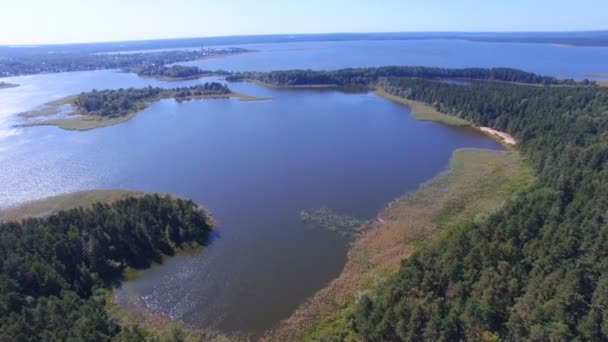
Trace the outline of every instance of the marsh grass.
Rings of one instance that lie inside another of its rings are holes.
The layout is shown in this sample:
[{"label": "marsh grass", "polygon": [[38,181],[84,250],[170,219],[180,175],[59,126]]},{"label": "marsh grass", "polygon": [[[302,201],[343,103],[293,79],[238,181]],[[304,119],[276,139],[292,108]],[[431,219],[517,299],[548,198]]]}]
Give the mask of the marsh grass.
[{"label": "marsh grass", "polygon": [[282,322],[279,327],[268,334],[269,340],[318,340],[331,331],[333,337],[348,341],[357,339],[350,333],[348,317],[353,304],[363,292],[381,285],[383,281],[397,270],[402,260],[424,246],[468,221],[482,219],[499,209],[507,200],[534,182],[533,173],[524,165],[518,151],[493,151],[477,149],[463,149],[455,152],[447,170],[432,180],[420,186],[418,190],[394,200],[378,215],[385,223],[378,222],[353,243],[348,256],[348,260],[341,274],[326,287],[318,292],[304,304],[288,319]]},{"label": "marsh grass", "polygon": [[128,197],[144,195],[143,193],[135,191],[111,189],[113,190],[88,190],[54,196],[39,200],[29,202],[0,210],[0,221],[14,221],[29,217],[42,217],[47,216],[62,210],[66,210],[78,207],[89,207],[97,202],[103,202],[108,203],[120,200]]}]

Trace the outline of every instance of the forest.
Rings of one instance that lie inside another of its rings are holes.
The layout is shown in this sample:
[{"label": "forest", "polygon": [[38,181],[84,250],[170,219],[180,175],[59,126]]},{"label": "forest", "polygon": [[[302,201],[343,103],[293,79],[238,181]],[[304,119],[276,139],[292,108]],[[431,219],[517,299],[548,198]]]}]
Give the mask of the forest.
[{"label": "forest", "polygon": [[172,255],[180,248],[194,244],[206,245],[213,222],[207,212],[192,201],[154,195],[146,195],[139,197],[131,197],[108,204],[98,202],[89,208],[78,208],[60,212],[44,218],[30,218],[17,222],[0,223],[0,341],[102,341],[106,340],[129,341],[141,341],[145,334],[136,326],[123,326],[107,314],[104,292],[120,282],[127,267],[137,269],[146,268],[153,262],[162,262],[162,255]]},{"label": "forest", "polygon": [[163,98],[173,98],[180,100],[206,96],[223,96],[231,93],[230,89],[225,85],[217,82],[200,84],[189,87],[180,87],[168,89],[157,87],[133,88],[110,90],[93,91],[79,94],[73,102],[77,113],[85,115],[93,115],[105,117],[112,117],[126,115],[143,108],[146,103]]},{"label": "forest", "polygon": [[0,77],[36,74],[105,69],[127,69],[142,65],[163,65],[173,63],[190,61],[215,56],[222,56],[241,53],[248,51],[240,48],[231,48],[213,49],[204,48],[197,50],[180,50],[132,53],[82,53],[76,52],[54,53],[32,53],[8,54],[0,57]]},{"label": "forest", "polygon": [[475,68],[453,69],[413,66],[387,66],[375,68],[353,68],[330,71],[294,70],[265,72],[252,72],[234,73],[226,78],[228,81],[253,80],[276,86],[328,85],[335,86],[370,85],[384,78],[391,77],[405,77],[435,79],[456,79],[479,80],[533,84],[574,85],[580,83],[584,85],[593,83],[587,80],[578,82],[571,79],[560,79],[552,77],[539,75],[521,70],[508,68]]},{"label": "forest", "polygon": [[[385,79],[381,85],[390,93],[426,103],[445,113],[511,133],[519,140],[522,153],[538,175],[538,181],[512,198],[501,210],[482,221],[474,221],[448,228],[443,237],[421,248],[411,257],[403,261],[399,271],[380,286],[361,298],[350,316],[350,327],[362,340],[373,341],[523,340],[560,341],[576,339],[594,341],[608,340],[608,196],[608,89],[588,86],[557,87],[553,86],[532,86],[491,82],[473,82],[465,86],[420,79],[398,77]],[[345,332],[335,331],[326,337],[340,340]]]}]

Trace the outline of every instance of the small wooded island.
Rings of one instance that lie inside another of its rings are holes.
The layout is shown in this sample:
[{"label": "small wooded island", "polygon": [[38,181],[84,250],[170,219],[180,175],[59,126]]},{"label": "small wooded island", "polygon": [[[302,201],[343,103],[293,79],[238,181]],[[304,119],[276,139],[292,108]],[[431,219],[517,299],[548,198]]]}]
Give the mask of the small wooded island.
[{"label": "small wooded island", "polygon": [[19,85],[10,83],[4,82],[0,82],[0,89],[3,89],[16,87]]},{"label": "small wooded island", "polygon": [[[128,120],[155,101],[172,98],[178,101],[205,99],[237,98],[242,101],[268,100],[265,98],[259,98],[233,92],[224,84],[216,82],[210,82],[189,87],[163,88],[158,87],[134,88],[111,90],[95,90],[68,97],[48,103],[44,106],[35,110],[20,114],[28,118],[43,118],[42,120],[29,122],[25,125],[55,125],[68,130],[85,130],[117,124]],[[53,118],[53,116],[59,115],[67,104],[73,111],[59,118]]]},{"label": "small wooded island", "polygon": [[194,79],[211,76],[222,76],[230,74],[225,71],[215,71],[203,70],[195,66],[189,66],[175,65],[168,67],[163,65],[143,64],[128,68],[123,71],[136,73],[138,75],[144,77],[150,77],[164,81],[173,81]]}]

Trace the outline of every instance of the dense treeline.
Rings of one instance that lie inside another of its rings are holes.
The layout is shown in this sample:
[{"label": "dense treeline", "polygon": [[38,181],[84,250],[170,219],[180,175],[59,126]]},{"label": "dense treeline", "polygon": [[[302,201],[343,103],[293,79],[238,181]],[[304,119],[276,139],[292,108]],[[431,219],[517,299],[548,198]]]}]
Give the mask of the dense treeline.
[{"label": "dense treeline", "polygon": [[109,288],[121,279],[123,270],[127,267],[141,268],[149,266],[152,261],[161,261],[161,255],[172,255],[177,248],[194,243],[205,244],[213,223],[204,210],[191,201],[153,195],[146,195],[141,197],[132,197],[109,204],[98,203],[90,208],[79,208],[61,212],[45,218],[30,218],[20,222],[0,223],[0,341],[47,341],[54,340],[99,341],[114,338],[125,340],[141,340],[143,335],[136,327],[124,328],[108,317],[104,305],[103,289]]},{"label": "dense treeline", "polygon": [[[538,84],[576,84],[576,81],[569,79],[558,79],[553,77],[543,76],[511,68],[474,68],[452,69],[412,66],[388,66],[375,68],[352,68],[333,71],[293,70],[265,72],[250,72],[236,73],[228,77],[227,80],[237,81],[246,79],[255,80],[278,86],[327,85],[339,86],[368,85],[376,82],[383,78],[392,77],[408,77],[438,79],[453,79],[486,80],[508,82]],[[585,79],[584,84],[590,83]]]},{"label": "dense treeline", "polygon": [[451,229],[448,236],[421,250],[405,261],[396,275],[374,292],[361,298],[352,317],[352,326],[363,339],[372,341],[459,340],[589,340],[608,340],[608,163],[608,89],[593,87],[546,87],[480,82],[473,82],[465,87],[426,80],[397,78],[387,80],[384,85],[389,92],[427,103],[444,112],[512,133],[519,139],[524,154],[537,171],[539,178],[538,183],[514,198],[499,212],[482,222],[472,222]]},{"label": "dense treeline", "polygon": [[140,65],[163,65],[172,63],[190,61],[215,56],[229,55],[249,51],[241,48],[226,48],[222,49],[202,49],[194,51],[181,50],[114,54],[76,53],[53,53],[10,55],[0,57],[0,77],[45,73],[94,70],[101,69],[128,69]]},{"label": "dense treeline", "polygon": [[225,85],[217,82],[212,82],[188,87],[180,87],[168,89],[156,87],[136,88],[132,88],[112,90],[93,91],[79,94],[73,102],[77,113],[88,115],[95,115],[107,117],[126,115],[134,111],[142,109],[146,103],[163,98],[174,98],[179,100],[207,96],[223,96],[231,93],[230,89]]},{"label": "dense treeline", "polygon": [[177,79],[184,78],[193,78],[214,75],[225,75],[229,73],[222,71],[214,71],[202,70],[195,66],[189,66],[175,65],[168,67],[163,65],[145,64],[143,65],[139,65],[125,70],[128,71],[133,72],[141,76],[163,78]]}]

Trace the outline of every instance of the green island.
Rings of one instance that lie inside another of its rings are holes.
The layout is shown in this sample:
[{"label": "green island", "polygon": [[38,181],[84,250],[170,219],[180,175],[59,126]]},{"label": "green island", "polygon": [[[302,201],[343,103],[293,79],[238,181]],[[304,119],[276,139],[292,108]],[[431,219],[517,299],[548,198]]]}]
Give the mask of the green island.
[{"label": "green island", "polygon": [[[112,90],[92,91],[73,96],[69,96],[49,103],[37,109],[20,114],[28,119],[36,119],[25,124],[26,126],[53,125],[68,130],[86,130],[113,125],[127,121],[154,102],[163,99],[172,98],[179,101],[206,99],[237,98],[242,101],[253,101],[266,100],[270,98],[261,98],[233,92],[226,85],[216,82],[212,82],[188,87],[180,87],[168,89],[158,87],[134,88]],[[63,111],[66,105],[72,109],[71,113],[59,118],[52,118]]]},{"label": "green island", "polygon": [[4,89],[18,87],[18,86],[19,85],[10,83],[4,82],[0,82],[0,89]]},{"label": "green island", "polygon": [[[608,315],[602,308],[608,301],[607,262],[602,258],[605,240],[605,194],[608,190],[607,152],[608,90],[590,81],[552,80],[515,72],[483,79],[476,73],[466,85],[438,81],[438,76],[382,74],[372,68],[331,71],[296,71],[236,74],[232,80],[254,80],[280,87],[315,85],[361,85],[378,87],[378,94],[411,106],[414,116],[450,124],[484,126],[512,134],[518,141],[517,149],[509,148],[504,152],[467,150],[456,152],[450,169],[412,194],[391,203],[380,215],[373,228],[365,231],[350,250],[348,263],[340,275],[266,336],[269,340],[403,341],[416,340],[570,340],[578,336],[588,340],[608,339]],[[460,69],[448,73],[465,80]],[[450,123],[447,117],[459,119]]]},{"label": "green island", "polygon": [[0,309],[0,340],[104,340],[127,341],[158,340],[182,340],[187,337],[199,340],[211,338],[213,334],[184,329],[179,325],[169,325],[161,330],[131,323],[118,313],[110,299],[112,289],[123,280],[128,269],[144,269],[154,262],[162,262],[163,256],[175,254],[179,249],[206,245],[214,221],[204,209],[191,201],[173,197],[114,190],[83,192],[60,196],[26,205],[26,209],[13,211],[13,215],[30,215],[34,212],[47,214],[37,218],[28,218],[0,223],[1,284]]},{"label": "green island", "polygon": [[125,69],[123,71],[136,73],[138,75],[144,77],[151,77],[163,81],[176,81],[189,80],[212,76],[224,76],[230,74],[225,71],[213,71],[203,70],[195,66],[189,66],[175,65],[168,67],[163,65],[144,64],[140,65]]}]

